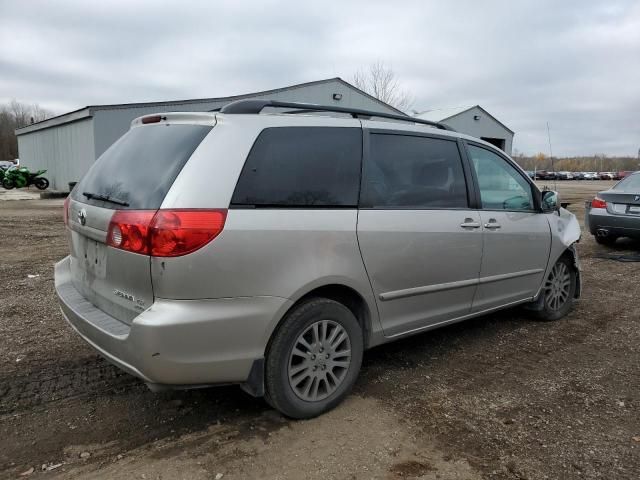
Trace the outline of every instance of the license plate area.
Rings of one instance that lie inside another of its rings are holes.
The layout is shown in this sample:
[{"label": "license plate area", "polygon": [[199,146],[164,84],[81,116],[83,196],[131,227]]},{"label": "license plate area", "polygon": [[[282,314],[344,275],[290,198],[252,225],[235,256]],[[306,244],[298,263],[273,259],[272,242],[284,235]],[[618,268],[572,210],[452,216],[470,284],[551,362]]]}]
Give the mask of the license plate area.
[{"label": "license plate area", "polygon": [[627,213],[636,215],[640,215],[640,206],[634,205],[629,205],[628,208]]},{"label": "license plate area", "polygon": [[104,279],[106,276],[107,252],[105,245],[94,240],[82,236],[81,242],[84,248],[83,247],[79,253],[83,256],[78,258],[79,262],[83,267],[86,272],[92,274],[95,278]]}]

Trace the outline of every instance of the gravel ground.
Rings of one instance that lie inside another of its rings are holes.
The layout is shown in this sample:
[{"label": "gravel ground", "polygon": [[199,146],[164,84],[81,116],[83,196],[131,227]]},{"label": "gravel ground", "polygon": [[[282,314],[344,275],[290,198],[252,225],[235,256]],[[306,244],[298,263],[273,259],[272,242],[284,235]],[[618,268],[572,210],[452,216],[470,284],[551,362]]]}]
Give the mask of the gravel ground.
[{"label": "gravel ground", "polygon": [[[352,396],[336,410],[311,421],[291,422],[273,411],[261,400],[249,397],[235,387],[153,394],[142,383],[103,361],[70,330],[59,312],[53,291],[52,265],[67,252],[61,218],[61,201],[20,200],[0,202],[0,313],[0,478],[160,478],[221,479],[252,478],[361,479],[370,478],[477,479],[554,479],[595,478],[636,479],[640,477],[640,291],[638,283],[640,263],[622,263],[598,257],[612,249],[597,245],[586,232],[579,246],[583,267],[584,295],[569,317],[554,323],[536,323],[520,309],[509,310],[379,347],[366,353],[362,373]],[[558,182],[558,189],[582,222],[584,201],[611,182]],[[613,251],[639,251],[640,243],[620,241]]]}]

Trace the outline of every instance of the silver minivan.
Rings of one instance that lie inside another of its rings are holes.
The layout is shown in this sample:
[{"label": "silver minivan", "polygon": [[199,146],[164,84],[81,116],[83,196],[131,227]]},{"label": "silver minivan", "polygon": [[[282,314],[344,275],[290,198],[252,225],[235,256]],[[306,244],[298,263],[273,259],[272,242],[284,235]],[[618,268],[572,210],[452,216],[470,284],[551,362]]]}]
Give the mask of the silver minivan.
[{"label": "silver minivan", "polygon": [[364,350],[380,344],[522,303],[542,320],[557,320],[566,314],[580,293],[580,275],[575,245],[581,234],[576,218],[560,206],[556,192],[540,192],[523,170],[494,146],[432,122],[359,110],[246,99],[229,105],[217,112],[156,114],[133,120],[130,130],[97,160],[68,198],[63,209],[71,254],[55,266],[55,285],[64,316],[81,337],[110,362],[145,381],[152,389],[201,387],[235,382],[292,418],[309,418],[334,407],[347,395],[358,375]]}]

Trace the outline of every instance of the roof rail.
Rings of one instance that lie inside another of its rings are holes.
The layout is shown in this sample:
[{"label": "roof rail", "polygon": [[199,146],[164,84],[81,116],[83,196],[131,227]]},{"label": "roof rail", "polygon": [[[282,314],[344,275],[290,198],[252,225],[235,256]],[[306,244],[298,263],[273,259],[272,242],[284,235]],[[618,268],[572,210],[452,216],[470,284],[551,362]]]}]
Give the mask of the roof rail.
[{"label": "roof rail", "polygon": [[[353,118],[368,117],[373,117],[384,118],[407,122],[428,125],[443,130],[456,131],[447,125],[440,123],[416,118],[405,115],[392,114],[359,109],[292,102],[284,102],[272,100],[250,99],[233,101],[219,109],[220,113],[231,114],[259,114],[263,109],[268,107],[279,108],[289,108],[301,110],[305,113],[310,112],[332,112],[350,114]],[[289,113],[304,113],[302,112],[286,112]]]}]

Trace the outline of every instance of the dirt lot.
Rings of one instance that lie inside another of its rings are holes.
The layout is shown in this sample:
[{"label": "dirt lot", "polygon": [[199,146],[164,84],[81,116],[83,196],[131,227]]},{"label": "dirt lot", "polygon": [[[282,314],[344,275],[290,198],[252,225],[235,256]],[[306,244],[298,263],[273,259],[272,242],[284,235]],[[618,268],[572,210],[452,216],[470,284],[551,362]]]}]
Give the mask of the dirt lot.
[{"label": "dirt lot", "polygon": [[[17,200],[0,202],[0,334],[0,478],[16,478],[33,468],[30,478],[144,478],[237,479],[241,478],[368,479],[584,478],[637,479],[640,475],[640,263],[622,263],[597,257],[611,249],[599,246],[585,233],[579,248],[583,266],[584,289],[583,298],[569,317],[555,323],[536,323],[520,310],[507,311],[407,339],[368,351],[356,389],[345,404],[321,418],[300,422],[289,421],[234,387],[153,394],[143,384],[106,363],[79,339],[64,322],[54,299],[52,265],[66,254],[60,201]],[[608,182],[564,182],[557,185],[582,222],[584,200],[608,186]],[[639,251],[640,244],[628,241],[614,247],[619,251]]]}]

